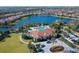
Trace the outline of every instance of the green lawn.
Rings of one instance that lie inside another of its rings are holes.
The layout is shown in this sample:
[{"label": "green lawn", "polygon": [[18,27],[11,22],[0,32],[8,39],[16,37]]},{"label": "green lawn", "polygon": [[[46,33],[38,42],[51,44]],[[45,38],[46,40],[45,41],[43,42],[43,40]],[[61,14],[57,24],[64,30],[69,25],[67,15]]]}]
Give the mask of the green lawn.
[{"label": "green lawn", "polygon": [[12,52],[15,53],[22,53],[27,52],[28,54],[29,50],[26,44],[21,43],[19,39],[19,34],[12,33],[10,38],[6,38],[4,42],[0,42],[0,52],[7,53],[7,52],[12,53]]},{"label": "green lawn", "polygon": [[76,48],[76,46],[67,40],[62,38],[60,40],[67,44],[69,46],[73,48]]}]

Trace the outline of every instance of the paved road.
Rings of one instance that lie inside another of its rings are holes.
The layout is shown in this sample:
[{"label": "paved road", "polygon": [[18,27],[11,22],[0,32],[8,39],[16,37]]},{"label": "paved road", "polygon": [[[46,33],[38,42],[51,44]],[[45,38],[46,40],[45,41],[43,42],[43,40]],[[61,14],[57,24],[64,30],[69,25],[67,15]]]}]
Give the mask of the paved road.
[{"label": "paved road", "polygon": [[46,42],[42,42],[40,43],[45,45],[46,46],[42,49],[44,49],[45,53],[52,53],[50,50],[51,47],[55,45],[59,45],[64,47],[64,51],[61,52],[61,53],[70,51],[70,50],[74,51],[76,50],[72,48],[68,46],[68,45],[61,41],[57,39],[56,41],[58,42],[54,43],[48,44]]}]

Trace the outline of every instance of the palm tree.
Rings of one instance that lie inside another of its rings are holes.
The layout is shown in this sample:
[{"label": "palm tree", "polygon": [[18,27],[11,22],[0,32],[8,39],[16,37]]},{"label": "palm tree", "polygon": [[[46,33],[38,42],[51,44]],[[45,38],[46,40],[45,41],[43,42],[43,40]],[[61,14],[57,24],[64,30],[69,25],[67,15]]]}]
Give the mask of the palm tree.
[{"label": "palm tree", "polygon": [[31,52],[32,52],[33,44],[32,46],[32,41],[30,41],[29,40],[28,47],[30,51]]},{"label": "palm tree", "polygon": [[54,43],[56,39],[55,38],[51,38],[51,41]]},{"label": "palm tree", "polygon": [[75,44],[79,45],[79,38],[75,43]]}]

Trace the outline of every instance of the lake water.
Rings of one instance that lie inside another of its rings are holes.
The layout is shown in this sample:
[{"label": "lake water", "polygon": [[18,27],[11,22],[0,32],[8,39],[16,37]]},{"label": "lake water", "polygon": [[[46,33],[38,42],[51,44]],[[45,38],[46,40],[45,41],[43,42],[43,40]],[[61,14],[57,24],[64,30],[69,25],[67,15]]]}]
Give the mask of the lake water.
[{"label": "lake water", "polygon": [[70,22],[72,20],[68,18],[63,18],[52,16],[32,16],[30,17],[25,19],[19,22],[14,26],[19,27],[20,27],[26,24],[30,23],[39,24],[37,23],[44,24],[49,24],[55,22],[56,20],[66,22]]},{"label": "lake water", "polygon": [[0,32],[5,32],[9,30],[8,28],[1,27],[0,30]]},{"label": "lake water", "polygon": [[[55,22],[56,20],[66,22],[66,23],[71,21],[72,19],[67,18],[63,18],[52,16],[32,16],[28,18],[24,18],[22,21],[20,21],[17,23],[15,25],[16,28],[22,27],[24,25],[30,23],[39,24],[37,23],[44,24],[49,24]],[[3,32],[7,30],[7,29],[2,28],[4,29],[0,28],[0,33],[2,31]]]}]

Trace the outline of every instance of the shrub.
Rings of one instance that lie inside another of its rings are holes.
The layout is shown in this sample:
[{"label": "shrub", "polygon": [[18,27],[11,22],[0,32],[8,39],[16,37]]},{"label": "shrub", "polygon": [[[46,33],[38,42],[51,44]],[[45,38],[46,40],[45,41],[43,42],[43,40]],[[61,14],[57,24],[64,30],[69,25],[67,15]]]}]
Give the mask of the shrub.
[{"label": "shrub", "polygon": [[22,38],[28,40],[28,39],[32,39],[33,38],[24,34],[22,34]]},{"label": "shrub", "polygon": [[79,40],[74,43],[78,45],[79,45]]},{"label": "shrub", "polygon": [[54,46],[50,48],[50,51],[53,52],[59,52],[64,50],[64,47],[62,46]]},{"label": "shrub", "polygon": [[32,43],[31,40],[28,45],[28,47],[30,50],[31,51],[35,53],[37,52],[37,51],[35,47]]}]

